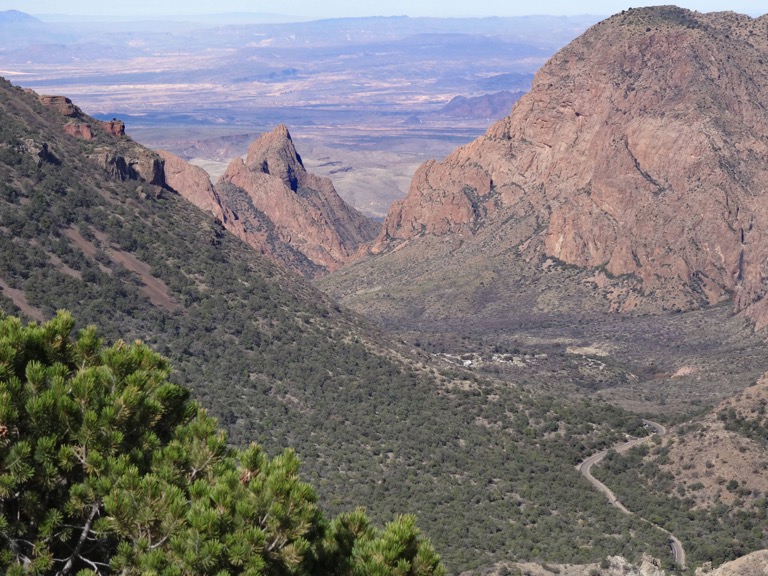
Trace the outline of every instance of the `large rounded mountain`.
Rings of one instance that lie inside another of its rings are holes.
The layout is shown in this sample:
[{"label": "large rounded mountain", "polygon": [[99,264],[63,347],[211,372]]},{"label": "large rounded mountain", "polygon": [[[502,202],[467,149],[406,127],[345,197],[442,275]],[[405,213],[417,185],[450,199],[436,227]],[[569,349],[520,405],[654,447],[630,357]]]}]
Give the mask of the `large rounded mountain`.
[{"label": "large rounded mountain", "polygon": [[[703,14],[669,6],[626,10],[596,25],[559,52],[537,73],[531,91],[516,104],[511,115],[492,126],[485,135],[439,162],[429,162],[418,169],[407,197],[392,207],[371,252],[378,255],[364,266],[432,250],[442,270],[474,268],[469,276],[475,280],[512,260],[520,262],[519,274],[542,275],[554,266],[579,269],[577,293],[587,286],[614,309],[655,311],[693,308],[733,299],[738,309],[748,309],[760,326],[768,316],[764,297],[768,273],[768,15],[755,19],[730,12]],[[360,290],[360,275],[352,266],[332,289],[346,298]],[[418,266],[410,275],[428,274],[428,267]],[[462,274],[445,274],[450,283]]]}]

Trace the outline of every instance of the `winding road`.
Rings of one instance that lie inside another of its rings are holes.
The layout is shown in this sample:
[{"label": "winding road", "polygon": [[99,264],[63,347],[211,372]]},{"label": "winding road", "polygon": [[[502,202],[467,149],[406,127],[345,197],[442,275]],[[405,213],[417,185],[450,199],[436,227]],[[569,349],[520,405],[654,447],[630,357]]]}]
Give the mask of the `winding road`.
[{"label": "winding road", "polygon": [[[618,500],[613,492],[604,484],[591,475],[591,467],[603,460],[609,450],[604,450],[589,457],[575,467],[595,488],[606,496],[611,504],[627,514],[634,514]],[[667,530],[645,519],[641,519],[651,524],[668,535],[671,552],[677,565],[684,569],[686,560],[684,549],[680,540]],[[648,441],[651,437],[644,437],[631,440],[611,448],[620,453],[625,452],[633,447]],[[665,435],[667,431],[663,425],[647,420],[642,421],[647,427],[652,428],[661,436]]]}]

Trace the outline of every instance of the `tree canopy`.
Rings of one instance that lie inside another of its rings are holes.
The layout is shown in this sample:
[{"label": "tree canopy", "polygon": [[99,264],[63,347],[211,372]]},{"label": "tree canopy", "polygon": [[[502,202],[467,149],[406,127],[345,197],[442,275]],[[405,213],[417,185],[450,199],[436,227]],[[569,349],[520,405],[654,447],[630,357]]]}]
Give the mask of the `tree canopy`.
[{"label": "tree canopy", "polygon": [[0,569],[8,574],[238,574],[439,575],[445,573],[433,548],[420,534],[411,515],[400,516],[381,529],[374,528],[361,508],[327,520],[319,507],[314,489],[299,478],[299,458],[290,450],[270,459],[257,444],[240,449],[229,446],[226,435],[184,389],[168,380],[170,370],[167,360],[139,341],[105,347],[92,326],[70,337],[75,322],[69,313],[61,312],[42,325],[0,315]]}]

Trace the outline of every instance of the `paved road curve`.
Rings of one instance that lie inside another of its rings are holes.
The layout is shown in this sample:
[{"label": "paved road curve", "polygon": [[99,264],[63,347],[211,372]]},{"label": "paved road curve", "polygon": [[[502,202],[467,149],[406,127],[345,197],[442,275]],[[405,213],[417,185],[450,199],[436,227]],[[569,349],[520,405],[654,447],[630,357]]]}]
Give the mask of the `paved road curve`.
[{"label": "paved road curve", "polygon": [[[597,490],[605,494],[611,504],[627,514],[633,514],[616,497],[614,493],[605,485],[591,475],[591,467],[603,460],[609,450],[604,450],[589,457],[575,467]],[[669,531],[655,524],[653,525],[667,534],[669,538],[669,544],[675,561],[680,567],[685,568],[685,552],[681,542]],[[633,447],[648,441],[651,437],[644,437],[631,440],[622,444],[612,447],[615,451],[620,453],[625,452]],[[666,428],[660,424],[647,420],[643,420],[644,424],[649,427],[654,429],[656,433],[663,437],[667,432]],[[643,520],[650,523],[648,520]]]}]

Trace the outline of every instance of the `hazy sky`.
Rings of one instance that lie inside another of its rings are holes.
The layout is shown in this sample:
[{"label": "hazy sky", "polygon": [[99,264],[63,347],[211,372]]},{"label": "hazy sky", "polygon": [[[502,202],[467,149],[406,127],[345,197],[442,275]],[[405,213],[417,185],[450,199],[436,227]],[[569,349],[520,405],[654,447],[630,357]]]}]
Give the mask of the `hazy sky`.
[{"label": "hazy sky", "polygon": [[[385,15],[434,16],[456,17],[461,16],[511,16],[535,14],[574,15],[579,14],[611,15],[629,7],[647,6],[674,2],[672,0],[649,2],[610,0],[537,0],[533,2],[512,0],[292,0],[151,0],[116,1],[103,0],[0,0],[0,10],[16,9],[33,14],[58,14],[133,16],[149,16],[238,12],[272,13],[307,18],[316,18]],[[768,0],[678,0],[676,5],[704,12],[730,10],[756,15],[768,12]]]}]

